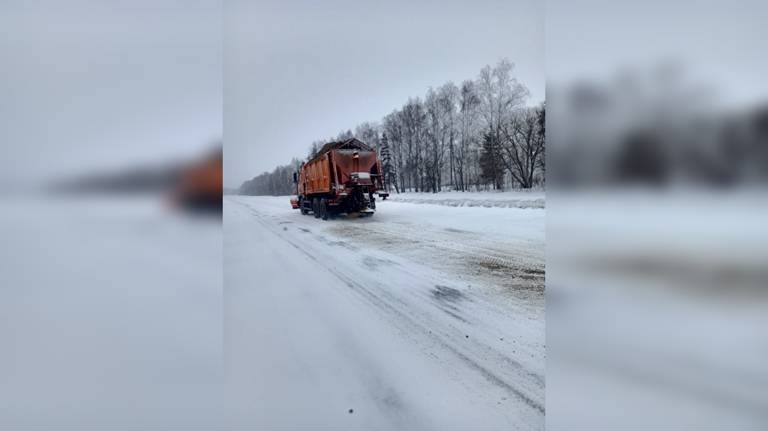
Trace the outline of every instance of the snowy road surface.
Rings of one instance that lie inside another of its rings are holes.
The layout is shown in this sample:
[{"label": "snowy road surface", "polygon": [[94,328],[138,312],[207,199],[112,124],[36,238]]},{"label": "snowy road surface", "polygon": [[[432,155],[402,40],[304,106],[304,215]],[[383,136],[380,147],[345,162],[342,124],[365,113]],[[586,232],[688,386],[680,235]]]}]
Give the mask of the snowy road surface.
[{"label": "snowy road surface", "polygon": [[232,418],[236,429],[312,430],[447,430],[544,429],[544,413],[544,210],[540,208],[499,208],[465,207],[385,201],[372,218],[321,220],[290,209],[288,198],[227,196],[224,203],[224,276],[225,356]]}]

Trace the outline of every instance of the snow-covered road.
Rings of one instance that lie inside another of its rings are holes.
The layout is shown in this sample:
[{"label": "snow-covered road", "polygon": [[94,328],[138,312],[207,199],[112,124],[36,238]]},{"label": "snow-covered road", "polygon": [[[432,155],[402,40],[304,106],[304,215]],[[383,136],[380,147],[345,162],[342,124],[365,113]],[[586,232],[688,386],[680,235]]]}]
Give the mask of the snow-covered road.
[{"label": "snow-covered road", "polygon": [[225,354],[234,428],[287,430],[304,429],[322,430],[367,429],[450,430],[544,429],[544,215],[544,209],[457,207],[384,201],[372,218],[322,221],[290,209],[287,198],[227,196],[224,203]]}]

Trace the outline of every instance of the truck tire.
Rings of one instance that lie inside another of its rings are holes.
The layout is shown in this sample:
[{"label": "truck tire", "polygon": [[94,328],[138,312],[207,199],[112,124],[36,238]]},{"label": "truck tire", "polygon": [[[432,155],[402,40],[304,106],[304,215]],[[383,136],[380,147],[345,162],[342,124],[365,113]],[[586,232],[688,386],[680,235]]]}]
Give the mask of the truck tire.
[{"label": "truck tire", "polygon": [[318,198],[314,198],[313,201],[313,214],[315,218],[319,218],[320,217],[319,210],[319,200]]},{"label": "truck tire", "polygon": [[328,220],[328,207],[326,199],[322,198],[320,202],[320,214],[323,220]]},{"label": "truck tire", "polygon": [[307,211],[304,199],[300,199],[299,201],[300,211],[302,215],[307,215],[308,213],[308,209]]}]

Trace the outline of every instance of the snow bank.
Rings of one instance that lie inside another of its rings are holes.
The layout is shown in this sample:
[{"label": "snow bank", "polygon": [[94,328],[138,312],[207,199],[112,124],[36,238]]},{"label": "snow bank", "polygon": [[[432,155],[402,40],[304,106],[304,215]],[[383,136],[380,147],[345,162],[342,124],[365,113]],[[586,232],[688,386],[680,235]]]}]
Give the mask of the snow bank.
[{"label": "snow bank", "polygon": [[393,193],[387,198],[394,201],[421,204],[429,204],[456,207],[514,208],[545,208],[545,193],[542,191],[512,191],[510,192],[452,192],[430,193]]}]

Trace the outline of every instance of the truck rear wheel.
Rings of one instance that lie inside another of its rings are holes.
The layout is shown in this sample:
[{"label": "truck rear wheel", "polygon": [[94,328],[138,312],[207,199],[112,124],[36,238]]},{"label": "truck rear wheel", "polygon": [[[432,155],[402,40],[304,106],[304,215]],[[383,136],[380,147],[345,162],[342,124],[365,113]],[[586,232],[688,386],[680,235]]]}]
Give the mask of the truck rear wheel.
[{"label": "truck rear wheel", "polygon": [[308,214],[308,210],[306,208],[304,199],[300,199],[299,202],[300,211],[302,215],[306,215]]},{"label": "truck rear wheel", "polygon": [[326,199],[325,200],[324,198],[320,200],[320,214],[323,220],[328,220],[328,207]]},{"label": "truck rear wheel", "polygon": [[315,218],[319,218],[320,217],[319,210],[319,200],[318,198],[314,198],[312,202],[313,202],[313,214]]}]

